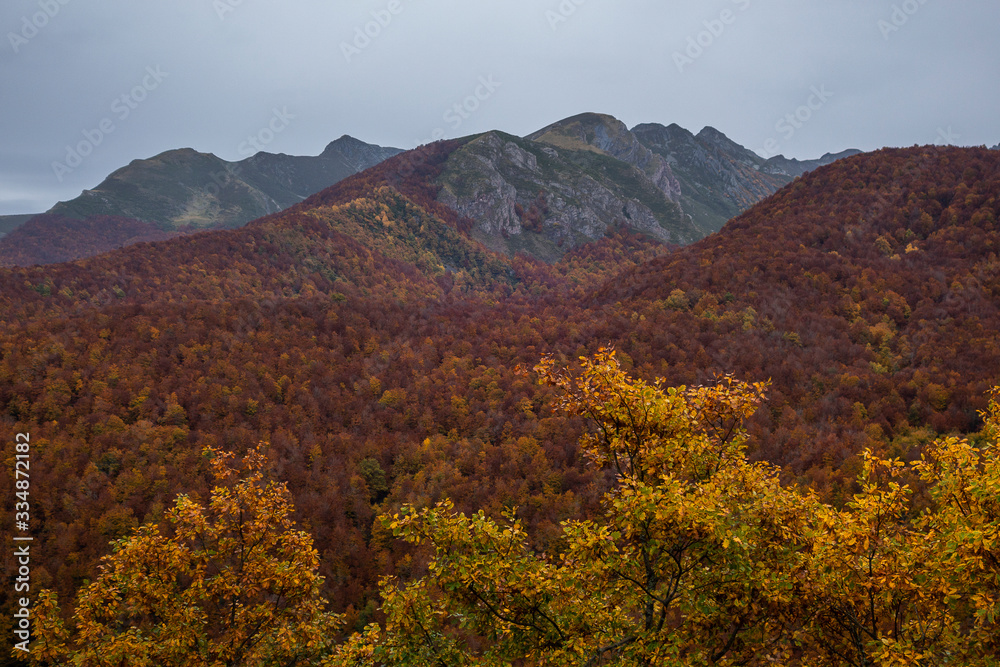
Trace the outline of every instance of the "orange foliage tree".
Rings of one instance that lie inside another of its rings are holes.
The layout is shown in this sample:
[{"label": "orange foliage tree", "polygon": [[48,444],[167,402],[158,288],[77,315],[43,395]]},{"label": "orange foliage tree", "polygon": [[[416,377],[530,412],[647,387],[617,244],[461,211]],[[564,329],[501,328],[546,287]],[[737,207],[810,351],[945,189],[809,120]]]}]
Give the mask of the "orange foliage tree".
[{"label": "orange foliage tree", "polygon": [[292,507],[284,485],[264,481],[264,457],[259,450],[249,453],[243,463],[243,478],[229,465],[230,455],[207,448],[216,481],[207,507],[182,494],[168,515],[171,530],[165,533],[155,524],[145,524],[134,535],[116,542],[114,553],[104,558],[98,579],[79,591],[71,628],[65,625],[54,593],[43,591],[36,609],[35,637],[29,659],[33,665],[212,665],[309,665],[331,645],[340,620],[325,610],[326,602],[320,594],[322,579],[317,575],[318,555],[307,532],[293,530]]}]

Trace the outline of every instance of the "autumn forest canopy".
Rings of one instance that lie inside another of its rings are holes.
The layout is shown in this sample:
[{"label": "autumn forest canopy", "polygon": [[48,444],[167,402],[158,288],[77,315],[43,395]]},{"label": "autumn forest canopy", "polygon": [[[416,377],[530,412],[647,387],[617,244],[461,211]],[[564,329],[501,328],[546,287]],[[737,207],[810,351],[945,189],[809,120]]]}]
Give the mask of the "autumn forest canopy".
[{"label": "autumn forest canopy", "polygon": [[[554,263],[491,252],[475,239],[474,221],[439,202],[441,173],[460,142],[442,142],[394,157],[282,212],[230,231],[190,234],[70,263],[0,270],[0,411],[5,459],[14,461],[14,433],[32,434],[32,535],[39,547],[31,578],[37,613],[35,664],[361,665],[650,664],[715,665],[994,665],[999,660],[996,617],[1000,596],[1000,471],[998,463],[1000,361],[1000,151],[918,146],[857,155],[807,173],[695,245],[675,248],[612,224],[603,240],[573,248]],[[541,230],[547,210],[543,198],[520,213]],[[0,599],[8,628],[14,604],[7,590]],[[13,498],[13,479],[3,475],[0,490]]]}]

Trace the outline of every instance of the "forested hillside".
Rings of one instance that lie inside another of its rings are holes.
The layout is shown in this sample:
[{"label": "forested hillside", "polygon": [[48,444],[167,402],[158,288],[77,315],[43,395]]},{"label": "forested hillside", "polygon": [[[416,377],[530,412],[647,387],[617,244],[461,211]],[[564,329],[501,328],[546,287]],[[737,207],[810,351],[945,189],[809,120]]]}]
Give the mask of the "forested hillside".
[{"label": "forested hillside", "polygon": [[152,224],[133,219],[107,216],[94,216],[81,220],[66,218],[60,215],[42,214],[31,218],[30,223],[20,226],[4,237],[5,243],[0,244],[0,266],[29,266],[35,264],[51,264],[91,257],[113,249],[137,243],[168,239],[192,230],[180,230],[162,231]]},{"label": "forested hillside", "polygon": [[[443,142],[389,160],[297,205],[237,230],[199,234],[131,247],[80,262],[0,271],[0,418],[6,458],[13,459],[13,433],[32,433],[33,534],[44,547],[34,581],[66,596],[92,578],[108,544],[148,521],[161,521],[178,493],[206,498],[211,480],[205,447],[244,454],[263,441],[273,478],[287,482],[299,526],[314,536],[324,594],[353,630],[376,617],[378,576],[419,574],[420,552],[373,527],[376,515],[408,503],[425,508],[448,497],[459,509],[496,516],[512,506],[538,549],[559,545],[563,520],[596,515],[616,476],[579,453],[578,443],[589,422],[581,415],[557,410],[558,392],[523,371],[548,356],[561,365],[613,345],[625,371],[639,378],[663,377],[669,385],[703,385],[725,372],[747,382],[770,382],[766,400],[746,423],[748,456],[778,465],[781,482],[810,485],[824,501],[841,508],[856,490],[864,449],[912,462],[938,434],[979,432],[990,386],[1000,384],[1000,153],[983,149],[912,148],[857,155],[808,173],[699,243],[677,250],[620,228],[598,243],[577,247],[555,264],[490,252],[471,237],[471,221],[439,202],[439,178],[458,143]],[[3,476],[0,488],[9,498],[11,478]]]},{"label": "forested hillside", "polygon": [[[815,171],[735,220],[716,236],[616,277],[599,292],[598,303],[639,319],[629,337],[637,359],[662,359],[655,371],[680,382],[700,381],[703,368],[728,369],[743,377],[775,380],[767,415],[760,417],[760,456],[789,466],[797,475],[812,470],[808,482],[819,483],[828,470],[857,465],[850,455],[869,443],[890,442],[895,453],[914,455],[923,426],[938,432],[977,430],[984,392],[1000,379],[1000,275],[998,226],[1000,185],[995,154],[979,149],[953,150],[928,148],[867,153]],[[697,359],[691,359],[692,343],[677,339],[681,330],[698,339]]]}]

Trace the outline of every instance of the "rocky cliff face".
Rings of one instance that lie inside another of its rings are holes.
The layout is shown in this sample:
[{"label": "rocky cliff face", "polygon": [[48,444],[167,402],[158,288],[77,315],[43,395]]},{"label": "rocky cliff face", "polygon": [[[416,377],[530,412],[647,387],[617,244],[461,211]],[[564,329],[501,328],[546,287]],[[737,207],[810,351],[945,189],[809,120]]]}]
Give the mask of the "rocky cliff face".
[{"label": "rocky cliff face", "polygon": [[596,150],[638,168],[672,201],[677,201],[681,193],[681,187],[668,162],[641,143],[638,139],[621,121],[604,114],[586,113],[561,121],[529,135],[528,139],[559,147],[573,149]]},{"label": "rocky cliff face", "polygon": [[697,136],[677,125],[642,124],[632,129],[639,141],[666,160],[681,183],[679,201],[685,213],[691,216],[698,226],[709,231],[717,231],[727,221],[774,192],[791,180],[761,173],[759,169],[763,159],[732,141],[714,128],[705,128]]},{"label": "rocky cliff face", "polygon": [[730,139],[722,132],[710,126],[706,126],[696,135],[695,140],[717,155],[724,156],[738,164],[753,168],[758,167],[762,160],[760,156]]},{"label": "rocky cliff face", "polygon": [[573,246],[602,237],[609,226],[623,225],[663,241],[685,245],[720,229],[725,223],[807,171],[855,152],[851,151],[813,161],[798,161],[779,156],[768,160],[738,144],[713,127],[706,127],[696,135],[676,125],[643,124],[631,129],[607,114],[586,113],[555,123],[521,139],[495,131],[472,139],[450,157],[446,171],[440,179],[440,201],[475,221],[474,234],[489,247],[502,252],[524,252],[547,259],[556,258]]},{"label": "rocky cliff face", "polygon": [[615,118],[602,114],[586,113],[566,119],[529,135],[528,139],[560,148],[593,151],[618,159],[639,169],[668,199],[679,204],[694,226],[706,233],[717,231],[730,219],[773,193],[795,178],[811,170],[857,152],[849,151],[812,161],[800,161],[780,156],[767,160],[735,142],[715,128],[705,127],[696,135],[677,125],[641,124],[630,130]]},{"label": "rocky cliff face", "polygon": [[780,156],[765,159],[728,138],[721,132],[711,127],[704,128],[696,135],[676,125],[640,124],[631,131],[642,144],[667,160],[681,185],[681,193],[678,201],[699,227],[716,232],[730,219],[772,194],[795,178],[818,167],[859,152],[851,150],[835,155],[828,154],[819,160],[801,161]]},{"label": "rocky cliff face", "polygon": [[[441,188],[439,201],[474,220],[473,235],[490,248],[505,253],[523,252],[551,261],[577,245],[604,237],[610,227],[623,225],[665,242],[687,244],[705,235],[683,216],[678,205],[640,168],[616,158],[603,150],[593,150],[574,142],[552,143],[523,139],[497,132],[491,132],[473,139],[452,154],[439,181]],[[648,173],[661,173],[655,168]]]}]

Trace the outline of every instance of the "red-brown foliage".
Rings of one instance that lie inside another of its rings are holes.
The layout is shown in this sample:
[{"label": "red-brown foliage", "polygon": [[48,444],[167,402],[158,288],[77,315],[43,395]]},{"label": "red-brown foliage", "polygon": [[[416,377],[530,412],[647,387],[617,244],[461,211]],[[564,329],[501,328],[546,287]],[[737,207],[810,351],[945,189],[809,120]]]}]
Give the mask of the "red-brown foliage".
[{"label": "red-brown foliage", "polygon": [[[555,537],[559,520],[593,511],[607,480],[576,457],[581,422],[553,413],[551,392],[516,371],[549,353],[565,361],[611,342],[632,374],[700,384],[722,370],[748,380],[774,379],[769,401],[752,426],[757,456],[784,465],[789,478],[810,482],[834,500],[847,492],[862,446],[912,457],[922,429],[973,431],[986,386],[1000,382],[1000,228],[1000,154],[972,149],[907,149],[857,156],[809,174],[696,246],[672,250],[625,232],[569,253],[555,266],[493,255],[455,231],[461,221],[433,201],[433,177],[452,144],[425,146],[427,159],[415,167],[395,158],[382,165],[382,181],[366,171],[290,210],[239,229],[135,246],[73,264],[0,271],[0,435],[9,456],[15,432],[32,433],[33,530],[42,548],[35,582],[67,591],[91,575],[108,542],[144,520],[158,519],[176,492],[206,493],[209,477],[198,452],[206,445],[242,451],[266,439],[275,477],[288,481],[302,522],[316,537],[331,600],[362,615],[380,573],[417,567],[371,523],[379,507],[451,497],[463,508],[516,506],[543,540]],[[9,497],[10,477],[0,475],[0,494]]]},{"label": "red-brown foliage", "polygon": [[0,240],[0,266],[27,266],[71,261],[92,256],[135,243],[165,240],[186,233],[185,231],[164,231],[149,223],[129,218],[106,216],[92,216],[82,220],[71,219],[56,215],[43,214],[35,217]]}]

